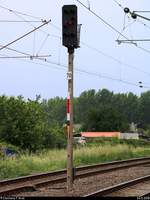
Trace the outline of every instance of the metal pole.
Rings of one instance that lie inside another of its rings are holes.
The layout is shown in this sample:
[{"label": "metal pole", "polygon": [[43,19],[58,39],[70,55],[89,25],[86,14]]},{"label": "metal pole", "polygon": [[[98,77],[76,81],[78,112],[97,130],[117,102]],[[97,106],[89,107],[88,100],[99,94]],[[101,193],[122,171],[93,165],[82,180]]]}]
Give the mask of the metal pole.
[{"label": "metal pole", "polygon": [[74,48],[68,48],[68,98],[70,99],[69,108],[69,113],[67,113],[68,130],[67,139],[67,191],[71,191],[73,188],[73,66],[74,52]]}]

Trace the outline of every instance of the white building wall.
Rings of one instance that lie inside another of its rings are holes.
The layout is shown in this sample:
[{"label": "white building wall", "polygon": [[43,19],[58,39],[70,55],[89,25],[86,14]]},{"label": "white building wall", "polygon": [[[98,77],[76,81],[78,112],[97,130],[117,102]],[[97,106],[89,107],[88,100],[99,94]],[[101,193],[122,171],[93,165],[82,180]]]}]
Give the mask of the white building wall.
[{"label": "white building wall", "polygon": [[120,139],[139,139],[139,134],[137,133],[120,133]]}]

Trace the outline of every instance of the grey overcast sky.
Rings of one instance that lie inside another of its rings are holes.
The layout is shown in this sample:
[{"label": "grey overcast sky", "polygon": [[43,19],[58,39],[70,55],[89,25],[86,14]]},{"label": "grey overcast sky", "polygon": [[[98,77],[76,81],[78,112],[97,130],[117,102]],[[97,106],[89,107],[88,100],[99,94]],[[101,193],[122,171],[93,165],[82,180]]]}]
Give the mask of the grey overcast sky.
[{"label": "grey overcast sky", "polygon": [[[102,19],[130,39],[150,39],[150,22],[139,17],[135,20],[128,15],[125,14],[122,8],[127,7],[132,11],[150,11],[150,0],[79,0],[86,6],[96,13],[98,16],[94,16],[89,10],[85,8],[76,0],[45,0],[41,1],[33,0],[0,0],[0,45],[5,45],[9,43],[42,24],[41,19],[46,20],[52,19],[50,23],[37,31],[9,46],[11,49],[0,49],[0,57],[7,56],[4,58],[0,58],[0,95],[15,96],[22,95],[26,98],[35,98],[36,94],[40,94],[44,98],[48,99],[57,96],[62,97],[66,97],[67,93],[67,49],[62,46],[61,36],[62,6],[68,4],[76,4],[78,8],[78,23],[82,24],[81,33],[81,38],[80,48],[75,50],[74,69],[74,96],[79,96],[84,90],[95,89],[96,91],[103,88],[106,88],[117,93],[121,93],[132,92],[138,95],[150,89],[150,67],[149,63],[150,57],[150,42],[136,42],[137,45],[124,43],[119,44],[115,41],[119,38],[120,40],[124,38],[103,22]],[[25,54],[34,55],[51,55],[46,61],[42,60],[26,58],[9,58],[7,57],[24,56]],[[150,18],[150,12],[139,12],[140,15]],[[17,21],[39,21],[37,22],[15,22]],[[139,82],[142,82],[143,88],[140,88]],[[21,52],[26,54],[18,53]]]}]

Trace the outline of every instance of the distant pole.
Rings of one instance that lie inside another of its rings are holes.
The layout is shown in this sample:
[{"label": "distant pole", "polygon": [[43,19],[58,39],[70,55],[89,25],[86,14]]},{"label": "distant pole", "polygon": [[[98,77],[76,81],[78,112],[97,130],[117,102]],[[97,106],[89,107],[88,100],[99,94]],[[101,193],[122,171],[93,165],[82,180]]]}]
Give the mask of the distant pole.
[{"label": "distant pole", "polygon": [[70,191],[73,189],[73,66],[74,52],[74,48],[68,48],[68,82],[68,87],[67,108],[67,122],[68,126],[67,131],[67,190]]}]

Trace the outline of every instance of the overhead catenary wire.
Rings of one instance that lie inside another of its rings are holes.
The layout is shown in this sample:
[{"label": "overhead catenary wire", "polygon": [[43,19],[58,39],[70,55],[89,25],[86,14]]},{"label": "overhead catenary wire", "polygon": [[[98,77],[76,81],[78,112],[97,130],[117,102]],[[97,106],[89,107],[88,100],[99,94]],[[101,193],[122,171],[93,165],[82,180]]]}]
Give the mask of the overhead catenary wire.
[{"label": "overhead catenary wire", "polygon": [[[123,62],[116,58],[114,58],[111,56],[105,53],[104,53],[100,50],[96,49],[96,48],[82,42],[82,44],[83,44],[89,48],[93,49],[93,50],[98,52],[102,54],[104,56],[115,61],[116,62],[117,62],[122,65],[125,65],[126,66],[142,72],[149,75],[150,73],[144,71],[139,69],[140,68],[135,67]],[[22,14],[26,16],[27,16],[29,15],[18,11],[15,11],[11,9],[6,8],[4,9],[11,10],[13,12],[17,12],[17,16],[24,20],[25,20],[23,17],[18,15],[18,14]],[[48,34],[45,32],[43,33],[46,33],[47,35],[44,41],[42,42],[44,43],[47,37],[50,36],[56,37],[60,39],[62,38],[60,36],[52,35]],[[120,4],[115,0],[114,1],[123,9],[123,6]],[[131,25],[134,23],[132,23],[128,25],[124,28],[126,28]],[[60,29],[59,27],[54,25],[59,31]],[[34,27],[31,23],[30,25]],[[41,50],[41,47],[40,48],[38,51]],[[34,17],[37,18],[41,18],[39,17]],[[44,31],[40,30],[41,31],[43,32]],[[40,45],[42,46],[44,44]]]},{"label": "overhead catenary wire", "polygon": [[16,58],[14,59],[19,58],[28,58],[32,60],[32,59],[41,58],[47,58],[51,56],[52,55],[31,55],[27,56],[28,55],[24,56],[0,56],[0,59],[11,59]]},{"label": "overhead catenary wire", "polygon": [[[139,83],[132,82],[128,80],[124,80],[119,78],[117,78],[107,75],[101,74],[103,73],[89,71],[85,70],[75,67],[74,69],[76,73],[77,72],[81,73],[85,75],[92,76],[99,78],[101,78],[105,79],[119,82],[124,84],[131,85],[136,87],[140,87]],[[43,61],[45,61],[44,63],[38,62],[38,63],[32,60],[35,58],[37,58],[37,60],[42,61],[44,60],[40,59],[40,56],[36,57],[37,56],[33,56],[32,55],[33,59],[29,59],[33,61],[22,60],[21,61],[25,62],[29,62],[34,64],[47,67],[52,68],[58,69],[59,70],[63,70],[67,71],[67,68],[68,66],[64,64],[53,61],[50,61],[46,59]],[[146,86],[144,82],[142,82],[142,88],[150,89],[150,86]],[[12,58],[19,59],[20,61],[19,57],[12,57]],[[4,56],[2,57],[7,57],[11,58],[11,57],[7,56],[2,55]],[[52,65],[55,65],[55,67],[50,66]],[[149,84],[147,83],[146,83],[147,85]],[[23,56],[22,57],[23,59]],[[56,67],[57,66],[59,67]]]},{"label": "overhead catenary wire", "polygon": [[[19,15],[17,16],[22,15],[34,18],[35,19],[41,19],[43,18],[31,15],[18,11],[5,7],[0,5],[0,8],[2,8],[9,11],[9,12],[13,12],[19,14]],[[42,31],[44,33],[53,37],[57,37],[57,38],[61,39],[61,37],[56,35],[52,35],[43,31],[44,30],[39,30]],[[115,3],[123,9],[125,8],[116,0],[113,0]],[[91,11],[92,10],[87,7],[82,3],[80,2],[82,1],[77,0],[75,0],[79,2],[78,3],[82,4],[84,7]],[[56,28],[56,29],[60,30],[60,29],[59,27],[55,25],[51,22],[50,24]],[[142,49],[149,53],[150,53],[150,51],[142,48],[143,47],[139,47]],[[26,20],[22,17],[20,18],[24,19],[24,21]],[[103,20],[101,17],[100,19],[103,21]],[[104,22],[106,22],[106,25],[107,23],[104,19]],[[113,28],[113,26],[109,26],[112,28]],[[120,35],[120,33],[117,29],[116,31],[118,31]],[[137,46],[134,42],[133,44]],[[26,21],[29,23],[31,22]],[[125,37],[124,34],[123,37]],[[138,12],[140,11],[135,11]],[[41,20],[44,21],[46,20]],[[33,24],[32,26],[34,27]],[[147,12],[149,12],[148,10]]]},{"label": "overhead catenary wire", "polygon": [[[109,59],[114,60],[112,61],[119,63],[117,64],[123,65],[127,67],[143,73],[149,76],[150,76],[150,73],[140,69],[134,66],[128,64],[120,60],[119,59],[105,53],[98,49],[83,42],[81,42],[83,45],[92,50],[95,51],[100,54],[108,58]],[[24,53],[26,52],[19,51],[15,49],[9,48],[7,47],[8,50],[13,51],[14,51],[23,55],[25,55],[29,57],[33,56],[28,53]]]},{"label": "overhead catenary wire", "polygon": [[[140,85],[136,83],[130,81],[117,78],[107,75],[105,75],[101,73],[89,71],[78,68],[75,67],[74,69],[76,73],[77,72],[81,73],[85,75],[92,76],[99,78],[101,78],[114,81],[120,82],[124,84],[130,85],[138,87],[140,87]],[[43,60],[46,62],[42,63],[38,63],[34,61],[31,59],[29,59],[33,61],[20,60],[24,62],[29,62],[38,65],[47,67],[52,68],[58,69],[59,70],[63,70],[67,71],[67,68],[68,66],[64,64],[53,61],[50,61],[46,59]],[[142,88],[150,89],[150,85],[149,87],[147,86],[142,82]],[[33,58],[37,58],[37,60],[42,61],[43,61],[41,57],[40,59],[40,55],[39,57],[33,56]],[[11,57],[17,59],[21,60],[19,58],[19,57]],[[55,65],[55,67],[50,66],[52,65]],[[10,56],[5,56],[5,57],[9,57]],[[149,84],[147,83],[146,83],[147,85]],[[4,57],[4,55],[2,56]],[[56,67],[57,66],[59,67]]]},{"label": "overhead catenary wire", "polygon": [[[29,20],[26,20],[23,16],[32,18],[37,20],[37,21],[37,23],[39,19],[40,21],[39,22],[44,22],[42,23],[46,22],[46,19],[42,19],[44,18],[38,16],[34,16],[30,14],[25,13],[12,9],[5,7],[1,5],[0,4],[0,8],[4,9],[14,14],[19,17],[20,15],[20,19],[21,18],[23,22],[31,23],[33,22]],[[59,27],[54,24],[52,22],[49,24],[55,28],[55,29],[59,30]],[[32,21],[34,22],[36,22],[36,21]],[[43,32],[44,34],[44,31]]]},{"label": "overhead catenary wire", "polygon": [[[130,85],[138,87],[140,86],[139,83],[135,83],[128,80],[124,80],[119,78],[117,78],[107,75],[101,74],[103,73],[89,71],[85,70],[75,67],[74,69],[77,73],[78,72],[88,75],[93,76],[100,78],[102,78],[110,80],[119,82]],[[57,65],[67,69],[67,65],[61,64],[59,63],[46,60],[46,63]],[[145,86],[144,83],[145,82],[141,82],[143,83],[142,87],[148,89],[150,89],[150,84],[149,86]]]},{"label": "overhead catenary wire", "polygon": [[[87,74],[92,75],[92,73],[91,72],[87,72]],[[79,70],[81,71],[79,72],[85,73],[85,71],[83,72],[83,70]],[[50,63],[52,64],[56,64],[57,66],[57,63]],[[19,14],[21,13],[19,12],[18,12]],[[99,73],[98,76],[100,76]],[[30,15],[25,15],[28,16]],[[121,79],[116,79],[119,80]],[[48,62],[49,62],[49,61],[48,60]],[[60,65],[60,64],[59,63],[59,65]],[[62,66],[62,65],[61,64],[61,66]]]},{"label": "overhead catenary wire", "polygon": [[[118,42],[136,42],[134,41],[139,42],[145,42],[150,41],[150,39],[136,39],[128,40],[130,39],[126,40],[115,40]],[[145,26],[150,29],[150,27],[140,20],[136,18],[134,19],[133,17],[134,21],[135,23],[135,21],[140,23],[144,25]],[[127,8],[129,11],[129,12],[131,15],[131,17],[133,12],[135,14],[137,12],[141,12],[145,13],[150,12],[150,11],[134,11],[132,12]],[[120,6],[123,10],[123,12],[126,8],[121,5],[117,0],[113,0],[116,4]],[[136,16],[138,16],[149,21],[150,21],[150,18],[149,18],[136,14]],[[126,12],[125,15],[127,14]]]},{"label": "overhead catenary wire", "polygon": [[11,42],[10,42],[2,47],[1,46],[0,50],[4,49],[14,43],[22,39],[32,33],[44,26],[50,22],[52,20],[49,20],[47,21],[41,25],[35,28],[27,33],[16,39]]},{"label": "overhead catenary wire", "polygon": [[[93,47],[93,46],[88,44],[84,42],[81,42],[81,44],[82,44],[88,48],[92,50],[97,52],[98,53],[99,53],[104,56],[107,57],[107,58],[112,60],[116,62],[121,65],[124,65],[125,66],[141,72],[145,74],[150,75],[150,73],[140,69],[136,67],[126,63],[120,60],[119,59],[107,54],[108,53],[104,53],[102,50],[95,48],[97,47]],[[49,36],[49,34],[47,34],[47,35],[38,51],[38,54],[39,52],[43,46]],[[8,50],[15,51],[19,53],[24,54],[24,52],[20,52],[20,51],[8,48],[7,48]],[[60,39],[61,41],[61,37],[53,35],[55,36],[53,37],[56,37]],[[58,28],[59,31],[61,29],[57,26],[55,26]],[[27,55],[29,55],[28,53]]]},{"label": "overhead catenary wire", "polygon": [[[143,73],[148,75],[149,77],[150,73],[150,72],[147,72],[136,67],[126,63],[120,60],[119,59],[105,53],[101,50],[96,48],[97,47],[94,47],[86,43],[81,41],[82,44],[87,47],[95,51],[108,58],[120,64],[121,65],[123,65],[129,68],[131,68],[137,71],[139,71]],[[125,29],[130,26],[134,23],[136,23],[134,22],[136,21],[132,22],[124,27]],[[55,36],[57,35],[53,36],[56,37],[61,40],[62,39],[61,36]],[[54,25],[59,31],[60,31],[60,28],[58,26]],[[118,3],[122,8],[124,7],[122,6]],[[47,38],[49,35],[48,33]],[[46,41],[46,38],[45,39]]]},{"label": "overhead catenary wire", "polygon": [[115,41],[120,42],[150,42],[150,39],[135,39],[123,40],[119,39],[121,40],[118,39]]},{"label": "overhead catenary wire", "polygon": [[113,0],[117,5],[123,9],[125,8],[116,0]]},{"label": "overhead catenary wire", "polygon": [[[126,25],[125,24],[125,16],[124,18],[124,22],[122,32],[123,33],[126,29],[131,27],[135,22],[135,20],[132,22]],[[116,41],[118,42],[120,37],[120,35],[119,35]]]},{"label": "overhead catenary wire", "polygon": [[[88,9],[88,7],[79,0],[75,0],[80,4],[91,13],[95,16],[102,22],[107,26],[113,30],[115,32],[119,34],[120,34],[120,37],[121,35],[124,39],[129,40],[129,38],[124,35],[119,31],[112,25],[109,23],[104,19],[97,14],[97,13],[90,9]],[[150,50],[146,49],[143,47],[142,47],[131,41],[130,43],[132,44],[139,49],[149,54],[150,54]]]},{"label": "overhead catenary wire", "polygon": [[0,5],[0,9],[1,8],[10,12],[14,12],[19,14],[22,15],[32,18],[40,20],[39,19],[41,20],[39,21],[46,21],[44,20],[40,17],[34,16],[30,14],[25,13],[11,9],[4,6]]},{"label": "overhead catenary wire", "polygon": [[[4,48],[7,50],[12,51],[16,53],[22,54],[23,55],[30,56],[30,54],[25,52],[23,52],[19,50],[13,48],[7,47]],[[4,47],[4,46],[0,44],[0,47]]]},{"label": "overhead catenary wire", "polygon": [[[25,21],[26,21],[26,23],[32,27],[35,28],[35,26],[31,23],[33,22],[29,22],[27,21],[26,20],[22,15],[20,16],[21,15],[15,12],[13,12],[17,17]],[[45,31],[41,29],[37,29],[44,34],[46,34],[46,36],[50,36],[56,38],[61,38],[59,36],[52,34],[48,33]],[[53,26],[52,22],[50,20],[50,24]],[[46,20],[41,21],[44,22],[46,22]],[[56,28],[56,27],[55,26],[55,28]]]},{"label": "overhead catenary wire", "polygon": [[47,40],[49,36],[48,34],[44,39],[39,49],[38,48],[37,54],[41,51]]},{"label": "overhead catenary wire", "polygon": [[[12,52],[18,53],[22,55],[27,56],[29,58],[34,56],[28,53],[17,50],[9,47],[4,48],[10,51],[14,51]],[[44,61],[46,60],[46,58],[38,57],[39,56],[35,57],[36,59]],[[4,46],[0,44],[1,48],[2,47]],[[15,57],[15,56],[14,55],[14,57]]]},{"label": "overhead catenary wire", "polygon": [[[113,61],[118,63],[119,64],[135,70],[143,73],[149,76],[150,76],[150,72],[147,72],[138,68],[139,67],[136,67],[130,64],[128,64],[124,62],[117,58],[114,58],[116,57],[110,55],[105,52],[104,52],[101,50],[95,47],[93,47],[93,46],[86,43],[82,41],[81,40],[81,44],[94,51],[98,53],[99,53],[105,57],[107,57],[109,59],[113,60]],[[129,26],[133,24],[134,23],[136,22],[134,21],[135,22],[131,22],[131,23],[125,26],[125,29]],[[57,26],[58,30],[60,30],[59,26],[58,28]],[[61,40],[61,37],[60,38]]]},{"label": "overhead catenary wire", "polygon": [[33,21],[29,20],[0,20],[0,24],[1,22],[4,23],[2,22],[7,23],[27,23],[25,22],[32,23],[37,23],[42,22],[37,20],[35,21],[31,20]]},{"label": "overhead catenary wire", "polygon": [[[145,74],[150,75],[150,73],[140,69],[136,67],[126,63],[117,58],[113,57],[114,56],[109,55],[101,50],[96,48],[97,47],[93,47],[93,46],[88,44],[84,42],[81,42],[81,44],[82,44],[88,48],[98,53],[99,53],[104,56],[107,57],[107,58],[112,60],[116,62],[121,65],[124,65],[125,66],[141,72]],[[5,49],[16,52],[23,55],[30,56],[32,56],[28,53],[27,53],[11,48],[5,47]],[[38,54],[41,49],[43,45],[43,43],[38,51]],[[49,35],[47,35],[47,36],[43,42],[44,43],[47,38]],[[1,47],[4,48],[4,46],[0,44]],[[57,37],[60,39],[61,39],[61,37]],[[60,31],[60,28],[59,29]]]},{"label": "overhead catenary wire", "polygon": [[135,12],[142,13],[140,12],[145,13],[150,13],[150,11],[133,11]]},{"label": "overhead catenary wire", "polygon": [[[129,15],[130,13],[132,17],[132,14],[136,14],[134,15],[136,20],[137,19],[137,15],[138,16],[146,20],[150,21],[150,18],[148,18],[134,13],[150,13],[150,11],[134,11],[132,12],[127,8],[129,12]],[[111,0],[114,2],[123,9],[124,12],[126,8],[121,5],[121,3],[120,3],[116,0]],[[135,15],[136,15],[136,16],[135,17]]]},{"label": "overhead catenary wire", "polygon": [[[35,28],[36,27],[32,24],[30,23],[34,22],[38,22],[38,20],[40,20],[39,22],[45,23],[47,20],[40,17],[31,15],[18,11],[5,7],[0,5],[0,8],[4,9],[10,12],[16,16],[21,19],[22,22],[27,23],[31,26]],[[57,35],[51,34],[44,31],[40,29],[38,30],[43,33],[52,37],[59,38],[59,39],[61,38]],[[35,19],[37,19],[37,21],[26,20],[23,16],[28,17]],[[59,30],[59,27],[58,27],[51,22],[49,24],[55,28],[55,29]]]},{"label": "overhead catenary wire", "polygon": [[[48,33],[47,32],[42,30],[43,29],[37,29],[44,34],[46,34],[46,37],[42,43],[39,49],[36,54],[37,54],[41,51],[49,37],[59,38],[60,40],[60,37],[56,35]],[[20,14],[16,13],[14,13],[16,16],[25,21],[27,20],[21,15],[20,17]],[[31,27],[35,28],[35,27],[32,23],[27,21],[27,25],[28,23]],[[35,38],[34,36],[34,40],[33,43],[34,45],[33,50],[34,48],[33,53],[33,55],[35,51],[34,46],[35,48]]]},{"label": "overhead catenary wire", "polygon": [[113,30],[119,34],[123,37],[127,39],[129,39],[125,36],[113,26],[104,19],[97,14],[97,13],[90,9],[88,9],[88,7],[80,1],[79,0],[75,0],[80,4],[95,16],[99,19],[106,25]]},{"label": "overhead catenary wire", "polygon": [[150,72],[147,72],[143,70],[139,69],[139,68],[132,65],[126,63],[117,58],[116,58],[113,56],[107,54],[102,51],[103,50],[97,49],[97,48],[90,45],[86,43],[82,42],[80,43],[82,44],[88,48],[98,53],[111,60],[119,64],[119,65],[126,66],[127,67],[143,73],[149,76],[150,76]]},{"label": "overhead catenary wire", "polygon": [[[114,81],[122,83],[127,85],[131,85],[136,87],[140,87],[138,80],[137,83],[129,81],[130,80],[125,80],[117,78],[107,75],[105,75],[101,73],[89,71],[80,69],[81,68],[76,68],[76,67],[74,68],[75,72],[77,72],[81,73],[85,75],[97,77],[97,78],[101,79],[101,78]],[[64,64],[55,62],[56,61],[50,61],[46,60],[45,63],[38,63],[33,61],[31,62],[37,65],[46,66],[44,67],[54,68],[60,70],[60,69],[63,70],[67,71],[68,66]],[[142,81],[142,88],[149,89],[150,89],[150,86],[146,86]],[[50,66],[53,65],[58,66],[60,67],[54,67]],[[46,64],[47,62],[48,64]],[[48,65],[50,64],[52,65]]]},{"label": "overhead catenary wire", "polygon": [[[139,68],[132,66],[126,63],[125,63],[117,58],[114,58],[114,57],[103,52],[101,51],[103,50],[100,50],[90,45],[83,42],[81,42],[83,45],[95,51],[108,58],[120,64],[121,65],[123,65],[133,69],[139,71],[148,75],[150,75],[150,73],[148,72],[143,71],[145,70],[140,70]],[[0,46],[2,46],[1,48],[5,48],[12,51],[16,51],[18,53],[22,53],[20,54],[26,55],[30,57],[32,55],[28,54],[27,54],[23,52],[10,48],[7,48],[3,46],[1,44]],[[47,41],[47,37],[50,35],[48,33],[47,36],[43,42],[39,50],[38,49],[38,54],[39,52],[43,46],[45,42],[46,39]],[[59,37],[60,39],[62,38],[60,37]]]}]

